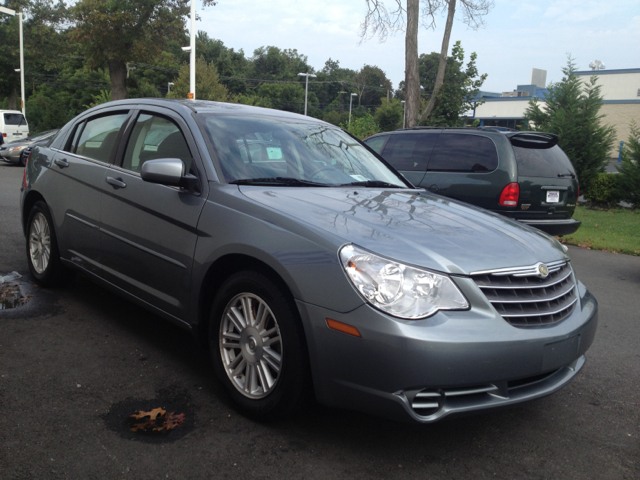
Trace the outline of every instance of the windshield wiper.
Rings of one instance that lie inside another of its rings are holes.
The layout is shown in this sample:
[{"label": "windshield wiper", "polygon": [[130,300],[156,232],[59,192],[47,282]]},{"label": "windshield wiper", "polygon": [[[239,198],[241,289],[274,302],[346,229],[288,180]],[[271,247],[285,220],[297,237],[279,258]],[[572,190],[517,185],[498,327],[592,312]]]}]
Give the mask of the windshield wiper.
[{"label": "windshield wiper", "polygon": [[364,181],[358,181],[344,184],[340,184],[340,186],[356,186],[371,187],[376,188],[374,187],[393,188],[409,188],[405,186],[401,186],[394,184],[382,181],[376,180],[368,180]]},{"label": "windshield wiper", "polygon": [[568,177],[575,178],[575,175],[572,173],[563,173],[556,175],[559,177]]},{"label": "windshield wiper", "polygon": [[245,185],[275,184],[278,184],[288,186],[302,186],[325,187],[331,186],[327,184],[309,181],[291,177],[267,177],[263,178],[240,179],[229,182],[230,184]]}]

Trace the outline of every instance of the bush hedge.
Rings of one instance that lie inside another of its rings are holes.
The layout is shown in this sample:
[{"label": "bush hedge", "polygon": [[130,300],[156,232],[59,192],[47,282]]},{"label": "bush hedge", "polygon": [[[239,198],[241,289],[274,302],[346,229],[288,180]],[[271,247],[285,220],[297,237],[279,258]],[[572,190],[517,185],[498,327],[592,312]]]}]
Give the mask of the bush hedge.
[{"label": "bush hedge", "polygon": [[617,187],[617,179],[618,175],[606,173],[598,173],[593,178],[584,194],[586,200],[599,205],[614,205],[619,203],[621,199]]}]

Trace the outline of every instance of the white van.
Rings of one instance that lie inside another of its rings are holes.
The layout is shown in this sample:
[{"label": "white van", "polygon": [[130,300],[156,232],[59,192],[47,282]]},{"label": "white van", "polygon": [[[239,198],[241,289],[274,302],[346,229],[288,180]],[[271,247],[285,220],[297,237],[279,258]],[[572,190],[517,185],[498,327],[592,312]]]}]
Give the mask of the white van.
[{"label": "white van", "polygon": [[22,140],[29,137],[29,128],[26,119],[20,111],[16,110],[0,110],[0,133],[2,134],[4,142],[11,142],[15,140]]}]

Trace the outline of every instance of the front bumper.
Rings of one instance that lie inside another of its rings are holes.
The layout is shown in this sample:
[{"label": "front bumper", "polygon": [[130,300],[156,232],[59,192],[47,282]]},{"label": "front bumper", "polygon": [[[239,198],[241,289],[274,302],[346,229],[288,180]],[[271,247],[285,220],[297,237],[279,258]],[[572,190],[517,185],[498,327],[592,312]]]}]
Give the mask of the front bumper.
[{"label": "front bumper", "polygon": [[8,163],[12,163],[16,164],[19,163],[21,153],[22,153],[23,149],[21,150],[16,151],[4,150],[0,151],[0,158],[6,162]]},{"label": "front bumper", "polygon": [[[328,405],[359,410],[396,419],[430,423],[449,415],[513,404],[545,396],[559,389],[572,379],[583,366],[585,353],[593,341],[597,325],[597,303],[582,284],[578,284],[580,302],[569,317],[555,325],[537,328],[518,328],[509,324],[491,307],[470,299],[474,307],[468,311],[439,312],[426,320],[404,321],[386,315],[365,304],[348,313],[338,313],[313,305],[297,302],[305,325],[316,395],[320,402]],[[354,326],[360,331],[362,339],[329,329],[326,322],[327,317]],[[465,294],[471,293],[471,285],[465,285]],[[458,283],[465,283],[466,279],[459,279]]]}]

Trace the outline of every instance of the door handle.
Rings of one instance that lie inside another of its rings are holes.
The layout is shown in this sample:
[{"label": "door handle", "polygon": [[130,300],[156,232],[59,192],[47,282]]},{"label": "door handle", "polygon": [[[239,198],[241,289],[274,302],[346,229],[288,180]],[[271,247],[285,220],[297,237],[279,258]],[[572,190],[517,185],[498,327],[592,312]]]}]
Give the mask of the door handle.
[{"label": "door handle", "polygon": [[54,163],[61,168],[65,168],[69,166],[69,164],[66,159],[56,159],[55,158]]},{"label": "door handle", "polygon": [[106,177],[106,182],[110,184],[119,188],[124,188],[126,187],[126,183],[119,179],[118,179],[111,177]]}]

